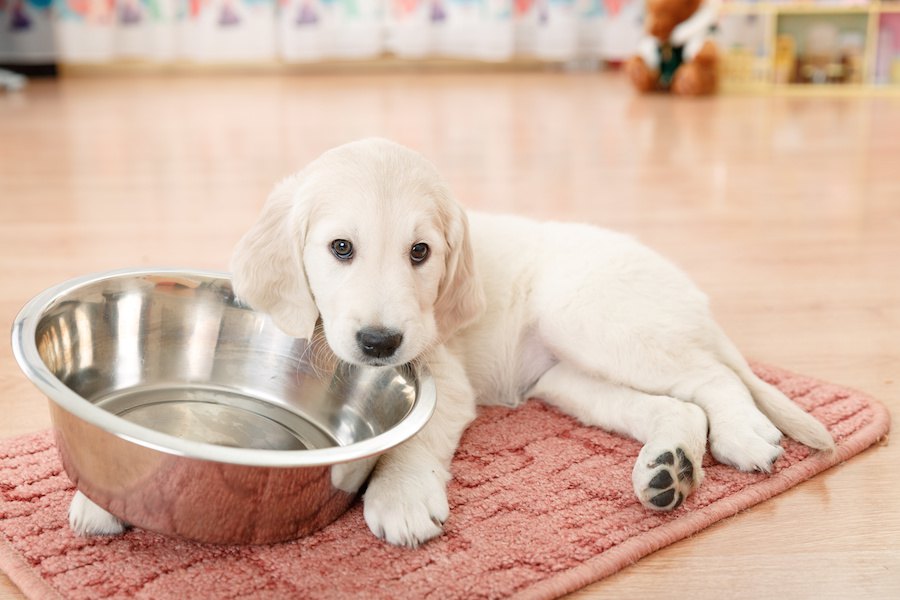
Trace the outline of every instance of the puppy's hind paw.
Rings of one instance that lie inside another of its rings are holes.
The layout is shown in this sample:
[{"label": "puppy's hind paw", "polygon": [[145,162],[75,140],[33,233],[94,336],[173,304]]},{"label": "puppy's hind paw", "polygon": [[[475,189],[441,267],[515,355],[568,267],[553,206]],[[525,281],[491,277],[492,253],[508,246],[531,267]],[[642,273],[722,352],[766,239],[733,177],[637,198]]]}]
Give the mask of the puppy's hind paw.
[{"label": "puppy's hind paw", "polygon": [[[711,453],[719,462],[733,466],[739,470],[747,472],[758,471],[767,473],[771,472],[776,461],[783,453],[782,447],[776,443],[772,443],[765,437],[748,428],[744,428],[740,431],[732,431],[723,436],[719,431],[716,435],[710,434],[710,443]],[[770,434],[769,439],[775,439]]]},{"label": "puppy's hind paw", "polygon": [[644,447],[633,470],[634,488],[638,498],[645,507],[659,511],[667,511],[677,509],[682,503],[699,485],[702,478],[702,471],[699,457],[692,458],[680,447],[670,450],[659,451]]},{"label": "puppy's hind paw", "polygon": [[101,508],[80,492],[76,492],[70,505],[68,516],[70,526],[76,535],[83,536],[106,535],[119,535],[127,529],[127,524],[113,515]]},{"label": "puppy's hind paw", "polygon": [[711,453],[716,460],[746,472],[758,471],[770,473],[775,463],[784,451],[780,445],[782,434],[756,407],[735,408],[730,418],[710,422],[709,440]]}]

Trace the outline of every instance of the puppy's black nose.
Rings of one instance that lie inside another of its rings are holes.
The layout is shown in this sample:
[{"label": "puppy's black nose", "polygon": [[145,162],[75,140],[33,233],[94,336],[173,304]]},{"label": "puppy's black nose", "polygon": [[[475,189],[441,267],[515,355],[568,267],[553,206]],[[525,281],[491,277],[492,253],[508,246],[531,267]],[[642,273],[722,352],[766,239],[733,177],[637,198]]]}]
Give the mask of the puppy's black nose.
[{"label": "puppy's black nose", "polygon": [[356,335],[358,343],[363,353],[368,356],[375,358],[383,358],[390,357],[402,343],[402,334],[394,330],[373,327],[359,330]]}]

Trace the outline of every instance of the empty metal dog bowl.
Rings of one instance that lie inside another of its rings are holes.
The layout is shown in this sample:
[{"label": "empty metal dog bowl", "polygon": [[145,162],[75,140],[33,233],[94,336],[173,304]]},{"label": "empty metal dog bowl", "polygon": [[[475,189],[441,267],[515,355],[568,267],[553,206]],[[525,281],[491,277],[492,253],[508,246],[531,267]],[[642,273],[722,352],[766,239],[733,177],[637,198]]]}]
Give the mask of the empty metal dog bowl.
[{"label": "empty metal dog bowl", "polygon": [[212,543],[266,543],[291,539],[313,532],[334,520],[349,507],[380,454],[408,439],[423,427],[435,408],[435,387],[428,373],[411,368],[362,368],[323,358],[304,341],[282,334],[267,317],[236,301],[227,275],[192,271],[135,271],[116,272],[72,280],[40,294],[22,309],[13,326],[13,352],[26,375],[49,397],[57,443],[66,472],[87,497],[124,521],[145,529]]}]

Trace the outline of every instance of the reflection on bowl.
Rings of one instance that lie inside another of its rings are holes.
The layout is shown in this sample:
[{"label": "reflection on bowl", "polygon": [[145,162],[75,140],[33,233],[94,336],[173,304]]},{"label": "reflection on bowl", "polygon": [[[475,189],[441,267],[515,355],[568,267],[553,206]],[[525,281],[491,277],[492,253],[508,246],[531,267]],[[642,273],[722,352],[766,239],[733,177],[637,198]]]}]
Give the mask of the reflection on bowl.
[{"label": "reflection on bowl", "polygon": [[23,371],[48,396],[58,446],[65,470],[85,496],[126,522],[157,532],[213,543],[267,543],[296,538],[329,524],[348,508],[380,454],[410,438],[422,428],[434,411],[435,391],[431,376],[419,367],[369,368],[350,365],[311,351],[308,341],[285,336],[267,317],[236,301],[226,274],[177,270],[130,270],[85,277],[59,285],[37,296],[22,309],[13,326],[13,351]]}]

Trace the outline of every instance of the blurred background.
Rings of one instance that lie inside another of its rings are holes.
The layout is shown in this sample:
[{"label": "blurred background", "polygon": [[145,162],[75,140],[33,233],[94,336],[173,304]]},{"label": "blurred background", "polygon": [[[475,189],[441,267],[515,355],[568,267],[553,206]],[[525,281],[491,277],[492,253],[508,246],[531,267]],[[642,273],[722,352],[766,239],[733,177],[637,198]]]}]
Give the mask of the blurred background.
[{"label": "blurred background", "polygon": [[636,0],[426,0],[4,0],[0,7],[0,20],[6,30],[0,52],[6,61],[36,62],[93,63],[132,59],[162,61],[294,63],[333,59],[369,59],[389,55],[406,58],[458,57],[492,61],[508,61],[527,56],[550,61],[564,61],[579,58],[621,58],[631,52],[641,31],[641,3]]},{"label": "blurred background", "polygon": [[[426,60],[449,59],[502,63],[538,62],[590,69],[617,64],[634,54],[645,27],[643,0],[0,0],[0,62],[30,74],[52,73],[57,66],[142,64],[174,67],[189,64],[248,65],[266,67],[342,61]],[[725,0],[708,3],[710,34],[722,52],[721,71],[726,88],[801,83],[897,86],[900,82],[900,0]]]}]

